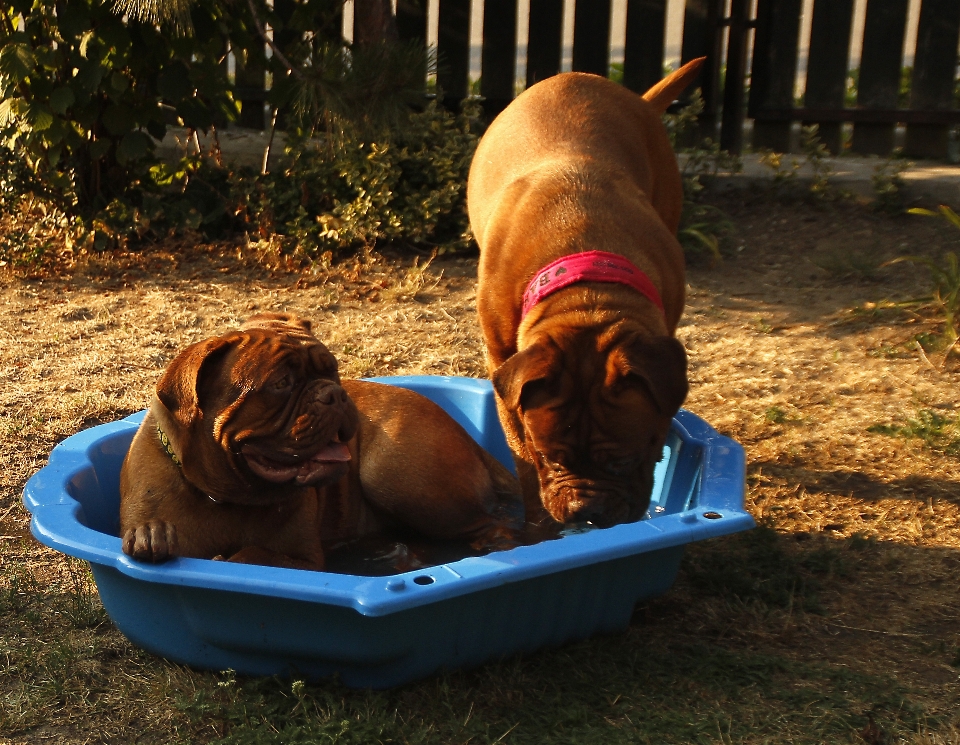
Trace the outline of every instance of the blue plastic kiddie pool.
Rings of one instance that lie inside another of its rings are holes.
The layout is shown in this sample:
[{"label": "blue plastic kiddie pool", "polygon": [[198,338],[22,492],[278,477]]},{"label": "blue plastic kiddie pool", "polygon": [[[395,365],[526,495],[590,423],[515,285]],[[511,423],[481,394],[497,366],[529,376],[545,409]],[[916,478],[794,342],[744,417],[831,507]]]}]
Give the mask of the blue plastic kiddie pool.
[{"label": "blue plastic kiddie pool", "polygon": [[[174,661],[201,668],[255,675],[290,675],[314,679],[337,673],[348,686],[386,688],[421,678],[441,668],[469,667],[494,658],[626,628],[636,602],[664,592],[673,584],[686,543],[749,529],[755,522],[744,509],[744,454],[742,448],[687,411],[676,415],[662,461],[657,466],[649,519],[385,577],[370,577],[180,558],[158,565],[135,562],[122,553],[119,535],[119,470],[143,412],[80,432],[53,448],[48,464],[29,480],[22,496],[32,518],[32,534],[45,545],[90,562],[104,607],[116,626],[136,645]],[[440,404],[482,445],[509,467],[513,466],[497,416],[490,381],[434,376],[377,379],[420,392]]]}]

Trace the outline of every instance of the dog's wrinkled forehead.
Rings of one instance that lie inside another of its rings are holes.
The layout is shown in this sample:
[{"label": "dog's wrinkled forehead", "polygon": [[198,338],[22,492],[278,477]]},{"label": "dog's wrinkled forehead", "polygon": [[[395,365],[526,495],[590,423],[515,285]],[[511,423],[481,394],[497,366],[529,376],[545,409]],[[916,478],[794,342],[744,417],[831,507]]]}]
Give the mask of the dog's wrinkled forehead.
[{"label": "dog's wrinkled forehead", "polygon": [[262,312],[251,317],[242,325],[240,330],[261,329],[273,330],[306,341],[310,340],[318,341],[312,331],[312,322],[291,313],[269,312]]},{"label": "dog's wrinkled forehead", "polygon": [[255,389],[271,382],[277,383],[286,375],[316,377],[339,381],[337,360],[322,343],[312,336],[294,333],[267,327],[252,327],[230,334],[234,349],[230,366],[232,382],[240,388]]}]

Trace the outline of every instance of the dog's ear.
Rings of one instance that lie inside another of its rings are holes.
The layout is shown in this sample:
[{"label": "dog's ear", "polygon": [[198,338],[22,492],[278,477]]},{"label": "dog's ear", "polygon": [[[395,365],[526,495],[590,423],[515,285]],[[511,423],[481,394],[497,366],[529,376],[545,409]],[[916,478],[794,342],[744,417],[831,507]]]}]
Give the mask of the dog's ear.
[{"label": "dog's ear", "polygon": [[232,341],[225,337],[215,337],[194,344],[186,348],[169,364],[157,385],[156,392],[161,404],[185,427],[189,427],[196,419],[200,411],[199,392],[203,377],[211,373],[232,345]]},{"label": "dog's ear", "polygon": [[539,342],[513,355],[494,371],[492,378],[494,389],[510,410],[520,409],[524,387],[539,381],[548,379],[555,368],[556,350]]},{"label": "dog's ear", "polygon": [[693,82],[707,57],[700,57],[689,62],[657,83],[644,93],[642,97],[656,109],[658,113],[663,114],[674,100]]},{"label": "dog's ear", "polygon": [[290,332],[300,335],[312,336],[312,322],[293,313],[265,312],[252,316],[241,326],[241,330],[260,328]]},{"label": "dog's ear", "polygon": [[611,350],[607,360],[606,383],[609,387],[619,381],[629,381],[631,376],[637,379],[650,393],[659,411],[666,416],[673,416],[680,408],[688,392],[686,353],[682,344],[673,337],[665,336],[651,338],[636,334]]},{"label": "dog's ear", "polygon": [[340,383],[339,366],[336,356],[331,353],[325,345],[318,341],[309,346],[309,356],[315,371],[324,377]]}]

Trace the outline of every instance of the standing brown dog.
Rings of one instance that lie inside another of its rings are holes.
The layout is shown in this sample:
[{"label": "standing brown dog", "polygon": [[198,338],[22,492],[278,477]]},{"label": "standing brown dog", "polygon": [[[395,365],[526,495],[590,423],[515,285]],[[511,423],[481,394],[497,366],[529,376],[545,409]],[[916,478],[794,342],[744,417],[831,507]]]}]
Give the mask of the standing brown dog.
[{"label": "standing brown dog", "polygon": [[324,546],[375,534],[405,529],[425,538],[493,543],[520,526],[523,512],[518,482],[435,403],[414,392],[383,384],[340,380],[335,357],[311,334],[309,322],[284,314],[262,314],[237,331],[191,345],[173,360],[160,380],[155,397],[131,445],[121,472],[121,532],[124,552],[137,559],[158,562],[175,555],[315,569],[324,567]]},{"label": "standing brown dog", "polygon": [[580,73],[561,74],[538,83],[518,97],[492,123],[478,146],[469,174],[468,206],[471,225],[481,249],[477,305],[500,417],[517,464],[529,519],[542,518],[544,508],[556,522],[591,521],[602,526],[641,519],[649,503],[653,476],[671,421],[687,394],[685,351],[673,336],[684,305],[684,257],[676,237],[683,202],[681,177],[660,114],[691,81],[703,60],[696,59],[640,97],[602,77]]}]

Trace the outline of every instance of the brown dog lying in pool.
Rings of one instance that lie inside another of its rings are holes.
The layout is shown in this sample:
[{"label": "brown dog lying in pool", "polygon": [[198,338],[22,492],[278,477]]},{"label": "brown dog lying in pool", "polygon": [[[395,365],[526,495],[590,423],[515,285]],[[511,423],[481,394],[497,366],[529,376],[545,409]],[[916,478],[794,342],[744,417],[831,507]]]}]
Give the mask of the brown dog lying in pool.
[{"label": "brown dog lying in pool", "polygon": [[122,468],[120,517],[123,551],[137,560],[161,562],[175,555],[314,569],[324,568],[324,547],[374,534],[405,531],[430,539],[494,543],[522,522],[522,502],[517,481],[436,404],[411,391],[371,382],[339,380],[337,360],[310,331],[310,323],[286,314],[265,314],[252,318],[241,329],[191,345],[173,360],[158,383],[155,397],[133,441]]}]

